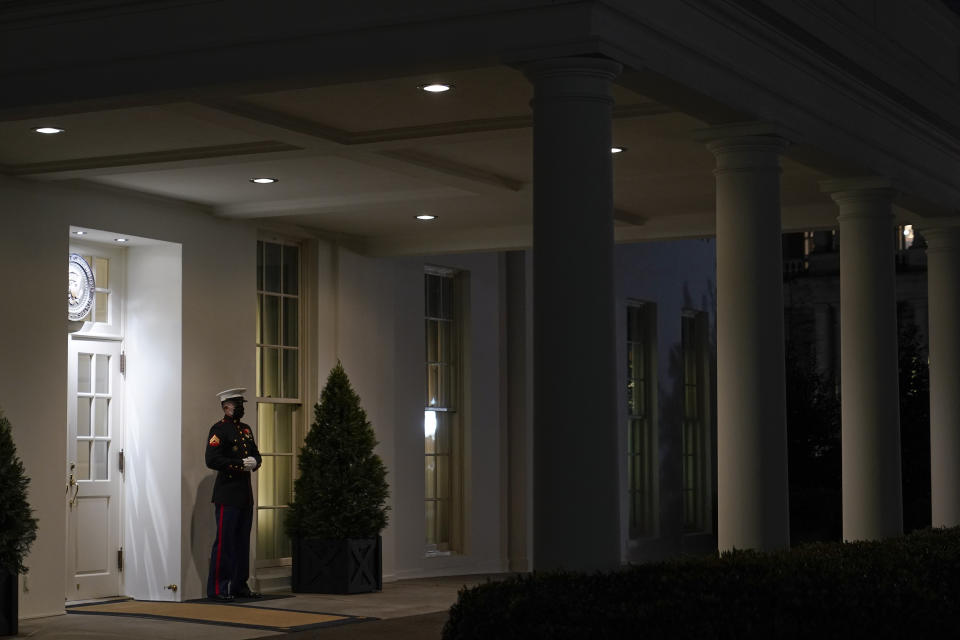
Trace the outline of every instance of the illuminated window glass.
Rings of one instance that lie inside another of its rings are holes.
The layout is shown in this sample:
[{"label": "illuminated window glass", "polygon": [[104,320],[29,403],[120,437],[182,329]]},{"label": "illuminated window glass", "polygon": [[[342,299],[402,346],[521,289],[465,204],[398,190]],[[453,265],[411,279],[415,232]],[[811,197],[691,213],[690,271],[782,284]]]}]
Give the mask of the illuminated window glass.
[{"label": "illuminated window glass", "polygon": [[458,404],[459,356],[459,320],[457,312],[458,278],[453,271],[430,268],[425,275],[425,368],[424,454],[426,554],[431,555],[444,554],[456,550],[456,524],[460,505],[458,501],[460,464],[458,455],[459,439]]},{"label": "illuminated window glass", "polygon": [[109,257],[90,255],[82,255],[83,259],[88,263],[94,275],[95,285],[94,303],[89,312],[82,320],[86,322],[91,322],[103,325],[110,324],[115,321],[111,314],[117,313],[110,308],[114,301],[110,280],[110,265],[111,261]]},{"label": "illuminated window glass", "polygon": [[707,313],[689,310],[684,312],[681,322],[682,384],[682,402],[683,522],[685,531],[692,532],[710,531],[712,525],[710,515],[711,511],[710,490],[710,452],[709,423],[707,411]]},{"label": "illuminated window glass", "polygon": [[300,249],[296,245],[264,241],[257,242],[257,304],[256,347],[258,434],[257,444],[264,462],[257,473],[257,563],[261,566],[280,563],[291,556],[290,541],[283,526],[285,513],[292,498],[295,463],[294,437],[303,418],[300,384],[300,311]]},{"label": "illuminated window glass", "polygon": [[631,539],[655,535],[657,523],[657,503],[656,499],[658,464],[657,445],[653,415],[653,394],[655,389],[653,359],[656,313],[655,304],[642,302],[629,302],[627,308],[627,431],[629,523],[629,532]]}]

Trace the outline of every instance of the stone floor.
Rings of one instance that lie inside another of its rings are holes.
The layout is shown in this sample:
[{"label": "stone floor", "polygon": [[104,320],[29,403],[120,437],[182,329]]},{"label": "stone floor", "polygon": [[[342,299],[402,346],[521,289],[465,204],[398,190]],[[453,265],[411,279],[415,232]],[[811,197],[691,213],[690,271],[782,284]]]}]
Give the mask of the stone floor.
[{"label": "stone floor", "polygon": [[287,637],[302,639],[336,640],[341,638],[399,640],[439,638],[449,607],[455,602],[458,590],[464,586],[471,586],[504,576],[463,576],[427,578],[386,583],[380,593],[344,596],[332,595],[297,594],[292,597],[259,602],[257,606],[374,617],[381,620],[283,634],[256,629],[204,624],[101,615],[64,615],[20,621],[19,636],[41,640],[175,640],[198,637],[208,640],[247,640],[256,638]]}]

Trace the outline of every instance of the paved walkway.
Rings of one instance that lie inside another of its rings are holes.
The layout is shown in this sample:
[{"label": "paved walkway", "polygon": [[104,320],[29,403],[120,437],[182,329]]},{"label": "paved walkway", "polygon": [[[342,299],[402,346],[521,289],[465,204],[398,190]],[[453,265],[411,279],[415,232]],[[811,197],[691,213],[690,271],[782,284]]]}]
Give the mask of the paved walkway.
[{"label": "paved walkway", "polygon": [[439,639],[450,606],[455,602],[459,588],[507,576],[470,575],[464,576],[417,579],[386,583],[380,593],[344,596],[332,595],[297,594],[292,597],[258,602],[255,606],[374,617],[381,620],[283,634],[255,629],[228,626],[102,615],[64,615],[20,621],[20,636],[42,640],[174,640],[185,638],[201,637],[205,640],[252,640],[258,638],[284,638],[335,640],[349,638],[355,640],[381,640]]}]

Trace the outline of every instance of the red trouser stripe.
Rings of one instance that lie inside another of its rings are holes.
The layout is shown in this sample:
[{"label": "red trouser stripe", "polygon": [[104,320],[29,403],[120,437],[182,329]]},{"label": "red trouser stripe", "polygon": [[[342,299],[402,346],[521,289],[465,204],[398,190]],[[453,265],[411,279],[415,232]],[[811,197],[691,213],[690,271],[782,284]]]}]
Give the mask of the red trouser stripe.
[{"label": "red trouser stripe", "polygon": [[216,564],[215,577],[215,592],[218,596],[220,593],[220,562],[222,546],[223,530],[223,505],[220,505],[220,510],[218,526],[218,540]]}]

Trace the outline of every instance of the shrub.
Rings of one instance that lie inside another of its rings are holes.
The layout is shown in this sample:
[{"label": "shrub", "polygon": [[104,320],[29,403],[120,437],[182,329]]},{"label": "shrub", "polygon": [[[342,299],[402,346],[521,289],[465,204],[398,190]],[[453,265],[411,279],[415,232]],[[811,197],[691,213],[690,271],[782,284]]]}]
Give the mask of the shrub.
[{"label": "shrub", "polygon": [[12,436],[12,427],[7,418],[0,411],[0,571],[5,570],[14,574],[26,572],[23,562],[36,536],[37,524],[27,500],[27,490],[30,479],[25,475],[23,466],[16,454],[16,449]]},{"label": "shrub", "polygon": [[717,557],[692,558],[632,567],[618,572],[587,574],[557,572],[529,574],[462,590],[443,631],[444,640],[547,638],[554,640],[591,638],[696,639],[811,638],[896,638],[941,635],[952,638],[960,623],[960,529],[926,530],[903,537],[876,542],[818,543],[776,553],[737,551]]},{"label": "shrub", "polygon": [[315,419],[307,436],[299,458],[300,477],[295,481],[295,498],[290,507],[286,523],[287,531],[291,536],[312,537],[327,539],[376,538],[386,525],[388,508],[385,503],[389,494],[385,466],[374,450],[377,443],[374,432],[340,362],[331,371],[321,395],[321,401],[315,407]]}]

